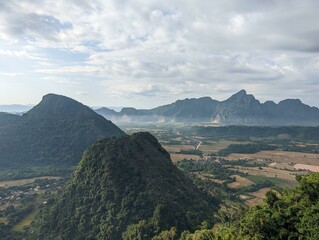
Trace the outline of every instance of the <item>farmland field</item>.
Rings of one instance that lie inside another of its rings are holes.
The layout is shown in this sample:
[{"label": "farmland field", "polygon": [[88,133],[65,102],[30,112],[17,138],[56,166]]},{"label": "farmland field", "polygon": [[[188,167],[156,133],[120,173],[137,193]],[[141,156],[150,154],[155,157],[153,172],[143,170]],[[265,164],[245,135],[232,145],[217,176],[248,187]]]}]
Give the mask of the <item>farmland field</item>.
[{"label": "farmland field", "polygon": [[227,158],[228,160],[247,159],[268,159],[274,162],[287,163],[296,163],[314,165],[319,166],[319,154],[303,153],[297,152],[281,151],[276,150],[272,151],[262,151],[257,153],[251,154],[246,154],[234,153],[230,154]]},{"label": "farmland field", "polygon": [[180,152],[182,150],[192,150],[196,148],[192,145],[163,145],[164,149],[169,152],[172,153]]},{"label": "farmland field", "polygon": [[246,200],[245,199],[245,203],[250,206],[258,204],[261,204],[262,203],[265,196],[266,192],[270,190],[270,188],[262,188],[257,191],[250,193],[253,197],[254,198],[250,198]]},{"label": "farmland field", "polygon": [[314,172],[319,172],[319,166],[310,165],[304,164],[295,164],[294,167],[295,169],[304,170],[304,169],[307,170]]},{"label": "farmland field", "polygon": [[[201,160],[198,162],[194,161],[192,164],[188,165],[188,170],[191,176],[207,183],[207,187],[204,182],[202,187],[207,188],[210,186],[215,186],[223,191],[234,194],[246,204],[253,205],[261,202],[266,192],[273,186],[280,187],[292,187],[297,185],[296,175],[309,173],[309,171],[319,171],[319,144],[316,139],[296,138],[296,139],[288,134],[284,135],[272,135],[264,138],[257,135],[249,138],[250,128],[233,128],[236,130],[244,131],[242,135],[237,132],[230,132],[225,129],[225,135],[210,135],[205,131],[196,131],[196,128],[183,127],[182,125],[157,125],[143,128],[143,131],[149,131],[156,136],[165,149],[170,153],[173,163],[178,165],[180,161],[187,160]],[[130,129],[129,133],[142,130],[138,128],[136,129]],[[199,155],[189,153],[193,150],[198,150]],[[272,128],[266,129],[265,127],[265,131],[278,131]],[[209,162],[209,167],[205,167],[205,161]],[[274,148],[272,151],[266,148]],[[227,153],[226,149],[230,149]]]},{"label": "farmland field", "polygon": [[36,209],[34,210],[25,217],[22,221],[15,225],[14,224],[13,230],[16,231],[20,232],[24,231],[24,228],[29,226],[34,219],[37,214],[39,211],[39,209]]},{"label": "farmland field", "polygon": [[233,175],[230,177],[235,177],[236,179],[236,181],[228,184],[228,187],[233,188],[245,187],[253,184],[253,182],[246,178],[238,175]]},{"label": "farmland field", "polygon": [[[217,141],[213,141],[209,140],[211,141],[204,141],[204,143],[200,145],[199,150],[201,150],[204,154],[215,153],[222,149],[226,148],[227,147],[232,144],[237,144],[244,143],[242,142],[237,141],[223,140]],[[247,142],[243,142],[245,143],[247,143]]]},{"label": "farmland field", "polygon": [[246,174],[254,176],[261,176],[275,178],[279,179],[288,180],[282,184],[279,185],[284,186],[288,186],[289,188],[289,183],[292,183],[293,185],[297,184],[297,182],[295,178],[296,174],[305,174],[308,172],[306,171],[296,172],[278,169],[267,167],[260,168],[250,167],[241,167],[239,166],[232,169],[237,170]]},{"label": "farmland field", "polygon": [[194,160],[201,159],[201,157],[196,155],[188,154],[180,154],[172,153],[170,154],[172,161],[172,162],[176,162],[184,159],[192,159]]},{"label": "farmland field", "polygon": [[57,179],[55,180],[61,179],[61,177],[47,176],[42,176],[44,177],[39,177],[24,179],[15,180],[7,181],[1,181],[0,184],[0,188],[2,187],[6,187],[21,186],[32,183],[39,179]]}]

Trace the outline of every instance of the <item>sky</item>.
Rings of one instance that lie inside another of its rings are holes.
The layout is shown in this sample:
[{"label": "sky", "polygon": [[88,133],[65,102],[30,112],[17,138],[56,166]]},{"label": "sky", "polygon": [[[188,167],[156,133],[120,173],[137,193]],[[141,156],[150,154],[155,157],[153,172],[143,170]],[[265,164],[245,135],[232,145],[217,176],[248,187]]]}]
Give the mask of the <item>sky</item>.
[{"label": "sky", "polygon": [[306,104],[319,107],[319,1],[313,0],[202,0],[198,1],[192,0],[89,0],[7,0],[0,2],[0,104],[36,104],[46,93],[55,93],[68,96],[91,106],[130,106],[138,108],[150,108],[173,102],[179,99],[208,96],[222,101],[243,88],[262,102],[269,100],[279,101],[288,98],[299,98]]}]

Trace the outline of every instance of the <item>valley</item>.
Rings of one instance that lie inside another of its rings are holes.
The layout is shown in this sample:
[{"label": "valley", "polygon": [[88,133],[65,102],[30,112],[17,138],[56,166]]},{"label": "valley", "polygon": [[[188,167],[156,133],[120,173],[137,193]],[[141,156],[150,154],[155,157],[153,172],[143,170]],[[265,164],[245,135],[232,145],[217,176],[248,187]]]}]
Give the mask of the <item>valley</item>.
[{"label": "valley", "polygon": [[54,200],[64,189],[67,179],[59,177],[46,176],[42,177],[7,181],[0,182],[0,227],[3,238],[8,237],[12,239],[23,239],[31,223],[45,206]]},{"label": "valley", "polygon": [[[6,114],[0,114],[1,125],[0,158],[0,233],[8,240],[48,238],[52,236],[64,239],[83,239],[83,235],[89,239],[99,235],[101,239],[139,239],[139,234],[143,233],[143,239],[170,239],[162,236],[192,236],[187,231],[198,231],[199,224],[205,224],[200,228],[205,229],[221,224],[219,219],[230,211],[234,211],[234,216],[242,216],[241,209],[252,209],[269,200],[269,190],[279,193],[297,188],[302,177],[307,178],[310,173],[319,171],[319,127],[275,126],[215,126],[204,124],[167,123],[127,124],[117,126],[83,105],[66,97],[50,94],[31,110],[21,116]],[[16,146],[22,146],[19,152],[15,151]],[[72,108],[72,113],[64,114]],[[176,219],[185,219],[181,223]]]},{"label": "valley", "polygon": [[[148,131],[155,135],[170,154],[173,162],[180,167],[186,163],[190,163],[195,166],[196,170],[182,167],[183,171],[195,178],[194,181],[205,181],[212,182],[215,188],[222,188],[228,195],[233,194],[232,199],[236,199],[239,203],[251,206],[251,205],[260,204],[265,196],[266,192],[272,187],[278,188],[291,187],[297,186],[296,175],[305,175],[311,172],[319,172],[319,142],[317,138],[311,139],[287,135],[283,136],[281,127],[244,127],[243,131],[240,126],[233,129],[231,137],[227,130],[228,127],[216,127],[219,132],[223,132],[223,128],[227,134],[210,135],[205,132],[201,134],[204,127],[198,126],[191,126],[179,124],[174,125],[166,124],[159,124],[157,125],[143,127],[133,126],[125,126],[123,129],[129,134],[140,131]],[[223,172],[226,174],[220,177],[210,168],[201,167],[206,164],[215,165],[218,172]],[[253,136],[245,135],[241,135],[240,131],[250,132],[255,129]],[[223,152],[230,146],[236,149],[234,153],[230,149],[227,155]],[[251,153],[238,153],[247,151],[246,146],[257,148],[252,150],[248,149]],[[256,137],[255,133],[261,131],[265,132],[260,137]],[[288,131],[293,132],[297,129],[293,127],[288,127]],[[273,150],[258,150],[270,146]],[[276,133],[268,136],[267,131]]]}]

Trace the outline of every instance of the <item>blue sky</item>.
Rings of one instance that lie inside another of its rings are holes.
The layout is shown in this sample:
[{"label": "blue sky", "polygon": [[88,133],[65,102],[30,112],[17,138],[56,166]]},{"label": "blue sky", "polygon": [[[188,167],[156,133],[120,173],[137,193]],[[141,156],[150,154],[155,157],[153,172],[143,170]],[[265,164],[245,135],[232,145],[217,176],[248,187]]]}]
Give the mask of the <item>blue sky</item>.
[{"label": "blue sky", "polygon": [[148,108],[172,102],[181,98],[209,96],[215,99],[222,100],[241,89],[245,89],[261,101],[271,100],[278,101],[287,98],[299,98],[304,102],[312,106],[318,106],[319,94],[319,24],[319,1],[303,0],[248,0],[238,1],[224,0],[182,1],[172,0],[154,1],[130,0],[94,0],[90,1],[78,0],[8,0],[0,2],[0,104],[33,104],[39,102],[43,95],[53,92],[71,97],[91,106],[133,106],[139,108]]}]

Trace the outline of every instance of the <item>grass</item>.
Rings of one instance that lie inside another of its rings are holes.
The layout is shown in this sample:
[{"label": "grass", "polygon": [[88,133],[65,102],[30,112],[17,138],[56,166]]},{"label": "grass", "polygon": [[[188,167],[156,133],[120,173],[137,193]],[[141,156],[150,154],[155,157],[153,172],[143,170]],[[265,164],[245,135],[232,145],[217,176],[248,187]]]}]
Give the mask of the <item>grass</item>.
[{"label": "grass", "polygon": [[266,193],[271,189],[269,188],[263,188],[249,194],[253,196],[253,198],[249,198],[245,200],[245,203],[250,206],[251,206],[263,203],[263,198],[264,200]]},{"label": "grass", "polygon": [[228,156],[227,159],[232,160],[236,160],[241,158],[246,159],[269,159],[274,162],[281,163],[295,163],[314,165],[319,165],[319,154],[307,153],[294,152],[284,151],[275,150],[273,151],[263,151],[253,154],[244,154],[234,153]]},{"label": "grass", "polygon": [[221,140],[219,141],[214,141],[204,142],[199,148],[199,150],[203,151],[204,154],[215,153],[222,149],[226,148],[227,147],[232,144],[244,144],[249,142],[243,142],[227,140]]},{"label": "grass", "polygon": [[[281,185],[279,186],[285,186],[289,187],[298,183],[295,179],[295,175],[300,174],[305,174],[308,172],[306,171],[295,171],[280,169],[278,169],[270,167],[264,167],[260,168],[254,167],[248,167],[236,166],[230,169],[235,170],[248,174],[247,178],[251,177],[257,180],[258,178],[267,180],[271,181],[275,183],[280,183]],[[288,183],[290,184],[285,184]]]},{"label": "grass", "polygon": [[176,162],[184,159],[195,159],[193,160],[201,159],[200,156],[188,154],[177,154],[171,153],[173,154],[170,154],[172,161],[172,162]]},{"label": "grass", "polygon": [[15,180],[5,181],[1,181],[0,184],[0,188],[2,187],[6,187],[21,186],[35,182],[35,180],[40,179],[60,179],[61,177],[44,176],[43,177],[39,177],[23,179]]},{"label": "grass", "polygon": [[249,186],[253,184],[253,182],[247,178],[237,175],[233,175],[230,177],[235,177],[236,179],[236,181],[228,184],[228,187],[233,188],[237,188]]},{"label": "grass", "polygon": [[5,217],[0,217],[0,223],[8,223],[8,219]]},{"label": "grass", "polygon": [[[248,142],[243,142],[227,140],[222,140],[218,141],[205,141],[200,145],[199,150],[201,150],[204,154],[215,153],[222,149],[226,148],[227,147],[231,144],[241,144],[250,143]],[[195,146],[194,145],[186,144],[173,144],[171,145],[165,144],[162,146],[166,149],[165,150],[171,153],[175,153],[180,151],[181,150],[194,150],[195,148]]]},{"label": "grass", "polygon": [[25,227],[28,227],[34,219],[38,212],[39,212],[39,208],[38,208],[34,210],[30,213],[22,220],[17,224],[13,226],[13,230],[17,232],[23,232]]},{"label": "grass", "polygon": [[176,153],[181,151],[182,150],[193,150],[196,148],[192,145],[163,145],[164,149],[169,152],[172,153]]},{"label": "grass", "polygon": [[297,183],[298,182],[293,183],[290,180],[284,179],[277,177],[270,177],[258,175],[247,175],[246,178],[255,183],[261,183],[265,181],[268,181],[274,184],[274,185],[286,187],[294,187],[291,185],[296,185]]}]

